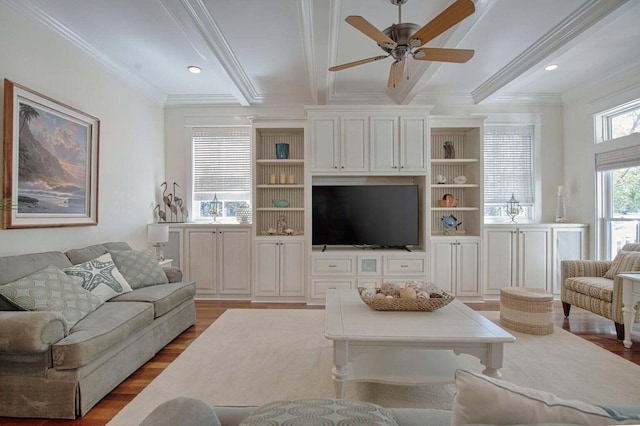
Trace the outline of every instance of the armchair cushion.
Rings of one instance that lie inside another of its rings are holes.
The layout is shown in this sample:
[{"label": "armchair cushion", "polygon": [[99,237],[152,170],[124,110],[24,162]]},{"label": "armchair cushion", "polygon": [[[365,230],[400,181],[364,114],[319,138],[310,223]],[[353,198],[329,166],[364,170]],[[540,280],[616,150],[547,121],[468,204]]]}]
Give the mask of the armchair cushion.
[{"label": "armchair cushion", "polygon": [[615,257],[611,266],[609,270],[604,274],[604,278],[614,279],[616,274],[623,272],[636,271],[640,271],[640,251],[620,251]]},{"label": "armchair cushion", "polygon": [[596,298],[611,303],[613,294],[613,282],[609,279],[598,277],[572,277],[566,279],[564,283],[565,288],[574,292]]}]

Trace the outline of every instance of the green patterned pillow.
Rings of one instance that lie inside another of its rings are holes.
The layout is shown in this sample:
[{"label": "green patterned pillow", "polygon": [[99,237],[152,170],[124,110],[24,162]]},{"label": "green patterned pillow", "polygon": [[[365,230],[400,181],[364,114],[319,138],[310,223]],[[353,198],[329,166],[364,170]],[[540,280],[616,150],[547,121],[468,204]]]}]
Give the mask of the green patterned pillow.
[{"label": "green patterned pillow", "polygon": [[95,259],[70,267],[64,268],[63,271],[68,275],[83,278],[82,286],[97,296],[104,301],[106,301],[118,295],[132,291],[133,290],[116,267],[112,259],[111,255],[107,253]]},{"label": "green patterned pillow", "polygon": [[244,419],[240,426],[262,425],[301,425],[305,424],[324,425],[398,425],[389,411],[380,406],[366,402],[335,399],[305,399],[289,401],[278,401],[267,404],[254,410],[248,417]]},{"label": "green patterned pillow", "polygon": [[139,288],[152,285],[168,283],[168,279],[162,268],[158,263],[153,252],[149,250],[115,250],[110,252],[116,266],[133,290]]},{"label": "green patterned pillow", "polygon": [[634,271],[640,271],[640,251],[620,251],[615,257],[609,270],[604,274],[604,278],[613,279],[618,273]]},{"label": "green patterned pillow", "polygon": [[67,331],[71,329],[75,324],[104,303],[101,299],[82,287],[82,279],[78,277],[68,276],[56,266],[48,266],[43,269],[13,282],[0,286],[0,294],[17,307],[30,311],[48,311],[59,312],[63,317],[67,325]]}]

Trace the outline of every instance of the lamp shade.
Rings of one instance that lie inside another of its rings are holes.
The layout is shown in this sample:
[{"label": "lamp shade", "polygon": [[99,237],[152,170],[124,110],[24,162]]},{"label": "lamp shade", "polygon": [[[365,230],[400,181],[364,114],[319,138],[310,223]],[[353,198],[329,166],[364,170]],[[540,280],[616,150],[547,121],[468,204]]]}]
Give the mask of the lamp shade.
[{"label": "lamp shade", "polygon": [[153,244],[160,243],[168,242],[169,238],[169,226],[161,224],[149,224],[148,227],[148,242]]}]

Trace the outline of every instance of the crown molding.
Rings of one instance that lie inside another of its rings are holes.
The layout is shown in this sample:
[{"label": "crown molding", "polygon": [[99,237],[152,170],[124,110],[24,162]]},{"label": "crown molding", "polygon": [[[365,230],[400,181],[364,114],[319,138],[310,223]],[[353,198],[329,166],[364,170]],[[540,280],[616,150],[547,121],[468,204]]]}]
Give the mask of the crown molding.
[{"label": "crown molding", "polygon": [[506,93],[495,95],[482,104],[485,105],[527,105],[544,106],[542,105],[551,106],[559,106],[563,105],[563,99],[561,93],[527,93],[522,92],[518,93]]},{"label": "crown molding", "polygon": [[231,95],[207,95],[185,94],[181,94],[179,95],[168,95],[165,105],[168,106],[192,106],[215,105],[235,106],[239,106],[240,104],[235,96]]},{"label": "crown molding", "polygon": [[571,14],[509,63],[471,92],[476,105],[481,102],[526,72],[537,64],[587,30],[610,13],[625,4],[629,0],[588,0]]},{"label": "crown molding", "polygon": [[111,72],[123,80],[137,91],[158,104],[164,104],[167,98],[167,94],[156,87],[151,85],[145,80],[129,70],[126,66],[108,56],[101,50],[87,41],[82,37],[71,27],[59,20],[53,17],[46,7],[44,1],[34,0],[30,2],[26,2],[19,0],[5,0],[5,2],[15,10],[33,21],[43,24],[48,28],[79,49],[84,53],[88,55],[105,67]]}]

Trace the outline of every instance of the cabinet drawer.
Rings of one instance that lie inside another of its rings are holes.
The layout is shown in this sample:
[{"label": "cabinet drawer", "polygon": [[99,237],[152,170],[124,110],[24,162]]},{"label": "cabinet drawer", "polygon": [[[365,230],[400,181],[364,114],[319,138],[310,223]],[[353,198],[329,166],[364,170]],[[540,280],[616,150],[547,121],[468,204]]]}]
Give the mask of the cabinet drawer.
[{"label": "cabinet drawer", "polygon": [[354,282],[350,279],[338,279],[334,280],[312,280],[311,291],[311,298],[326,298],[326,291],[333,288],[338,289],[350,289],[354,287]]},{"label": "cabinet drawer", "polygon": [[425,259],[419,258],[412,259],[404,258],[386,258],[385,261],[385,268],[384,275],[392,275],[417,274],[426,273]]},{"label": "cabinet drawer", "polygon": [[335,274],[355,274],[355,260],[352,258],[314,258],[312,262],[312,274],[319,274],[328,275]]}]

